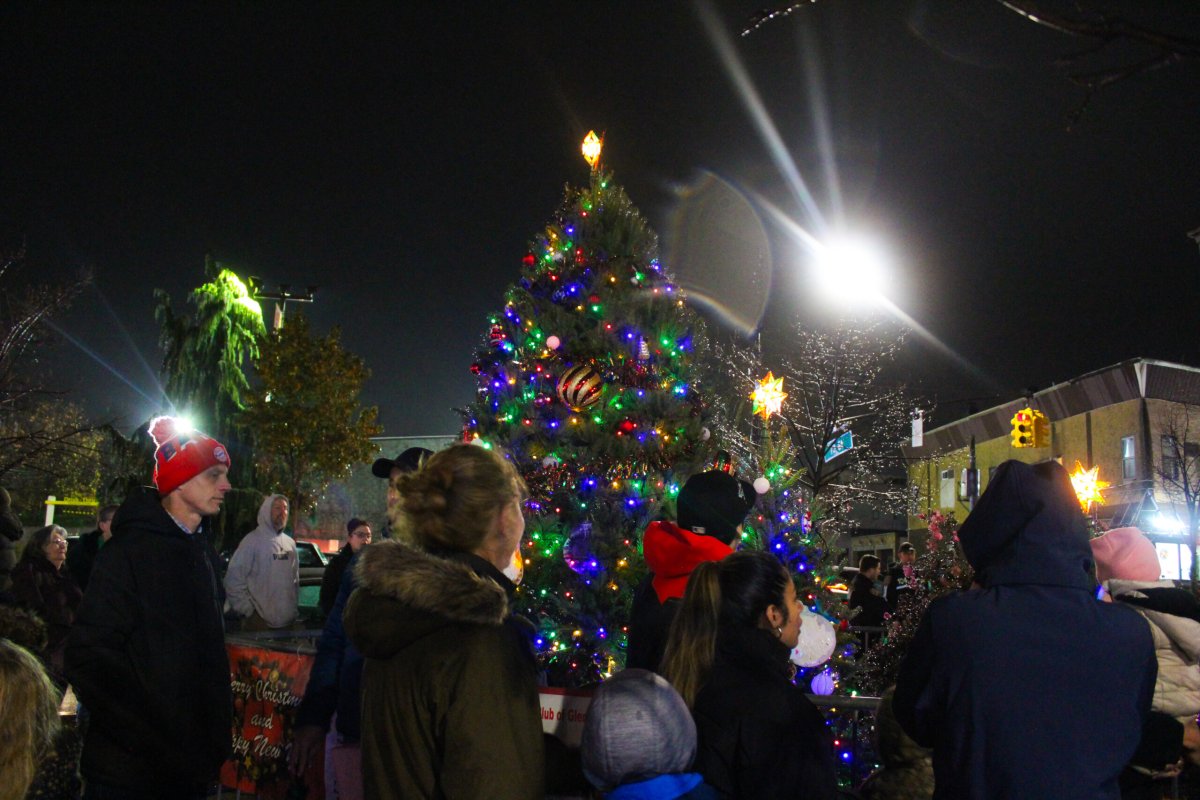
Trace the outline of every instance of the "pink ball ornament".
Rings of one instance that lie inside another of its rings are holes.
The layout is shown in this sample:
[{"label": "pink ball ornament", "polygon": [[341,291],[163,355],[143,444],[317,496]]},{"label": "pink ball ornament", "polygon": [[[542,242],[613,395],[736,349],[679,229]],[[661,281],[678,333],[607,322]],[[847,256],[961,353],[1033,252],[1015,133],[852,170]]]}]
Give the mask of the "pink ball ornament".
[{"label": "pink ball ornament", "polygon": [[771,487],[770,483],[765,476],[760,476],[753,481],[753,487],[756,493],[761,495],[767,493]]},{"label": "pink ball ornament", "polygon": [[552,335],[546,338],[546,345],[548,349],[553,350],[557,350],[561,345],[561,341],[559,337],[554,335]]}]

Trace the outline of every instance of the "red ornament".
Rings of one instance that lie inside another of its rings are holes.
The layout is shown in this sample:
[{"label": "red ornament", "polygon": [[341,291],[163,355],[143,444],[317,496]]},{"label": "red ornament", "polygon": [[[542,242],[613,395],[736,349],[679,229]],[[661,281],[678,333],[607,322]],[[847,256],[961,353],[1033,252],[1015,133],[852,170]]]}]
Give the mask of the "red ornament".
[{"label": "red ornament", "polygon": [[590,303],[595,304],[600,303],[600,298],[597,294],[593,294],[588,297]]},{"label": "red ornament", "polygon": [[632,434],[637,430],[638,424],[630,418],[626,418],[618,424],[618,431],[624,434]]},{"label": "red ornament", "polygon": [[847,631],[849,628],[849,621],[845,619],[841,619],[837,628],[841,631]]},{"label": "red ornament", "polygon": [[489,340],[493,345],[497,345],[506,340],[507,336],[502,325],[498,324],[493,324],[489,331]]},{"label": "red ornament", "polygon": [[527,267],[533,267],[536,262],[535,256],[531,253],[527,253],[522,260],[523,265]]},{"label": "red ornament", "polygon": [[479,375],[482,370],[481,364],[479,362],[475,362],[471,364],[470,369],[471,373],[475,375]]}]

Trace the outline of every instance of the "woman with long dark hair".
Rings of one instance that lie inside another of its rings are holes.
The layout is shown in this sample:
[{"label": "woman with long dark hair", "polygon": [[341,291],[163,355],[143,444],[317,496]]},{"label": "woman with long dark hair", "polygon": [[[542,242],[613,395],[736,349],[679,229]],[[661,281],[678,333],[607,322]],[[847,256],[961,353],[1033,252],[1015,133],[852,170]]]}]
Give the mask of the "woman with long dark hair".
[{"label": "woman with long dark hair", "polygon": [[35,531],[26,545],[21,558],[12,574],[13,592],[20,604],[39,616],[47,626],[49,640],[46,650],[46,663],[51,678],[60,691],[65,690],[64,661],[65,642],[82,598],[82,592],[70,571],[64,567],[67,551],[67,531],[60,526],[50,525]]},{"label": "woman with long dark hair", "polygon": [[725,798],[754,798],[758,800],[835,797],[836,781],[832,749],[823,716],[793,682],[793,670],[789,657],[799,638],[801,608],[794,585],[782,564],[765,551],[740,551],[719,562],[703,563],[693,572],[669,637],[662,671],[691,708],[698,730],[698,752],[694,769]]}]

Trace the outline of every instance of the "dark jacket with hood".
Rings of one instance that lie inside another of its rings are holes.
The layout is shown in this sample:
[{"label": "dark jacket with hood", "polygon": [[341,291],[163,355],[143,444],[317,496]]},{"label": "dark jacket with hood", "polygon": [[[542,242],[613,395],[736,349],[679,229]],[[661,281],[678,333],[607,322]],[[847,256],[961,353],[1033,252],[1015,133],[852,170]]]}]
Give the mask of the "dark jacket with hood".
[{"label": "dark jacket with hood", "polygon": [[132,494],[115,514],[112,539],[97,554],[90,582],[67,642],[67,674],[82,704],[91,712],[83,750],[82,770],[88,781],[163,795],[193,791],[196,785],[213,781],[231,748],[232,702],[229,665],[224,642],[222,607],[224,601],[217,556],[209,542],[207,519],[195,534],[187,534],[163,508],[157,490],[147,487]]},{"label": "dark jacket with hood", "polygon": [[833,800],[837,788],[832,745],[823,715],[791,680],[790,649],[765,629],[722,627],[718,633],[713,667],[697,695],[692,709],[697,728],[698,746],[694,769],[724,798],[751,800]]},{"label": "dark jacket with hood", "polygon": [[373,544],[362,552],[354,569],[358,585],[345,611],[346,633],[366,658],[363,674],[362,749],[365,797],[370,798],[457,798],[529,800],[543,797],[544,753],[536,670],[527,623],[510,616],[510,594],[516,587],[495,567],[477,556],[460,553],[436,557],[393,540]]},{"label": "dark jacket with hood", "polygon": [[1117,777],[1137,749],[1153,692],[1157,670],[1149,628],[1132,609],[1097,601],[1085,526],[1065,470],[1053,462],[1033,466],[1009,460],[999,467],[977,506],[958,532],[963,549],[984,588],[935,599],[919,626],[900,671],[894,701],[895,714],[908,734],[920,744],[933,747],[937,798],[1093,800],[1119,797]]},{"label": "dark jacket with hood", "polygon": [[713,536],[694,533],[668,521],[655,521],[648,526],[643,536],[643,555],[651,572],[635,590],[629,623],[627,667],[657,671],[663,656],[671,624],[674,619],[691,573],[701,562],[720,561],[733,552],[731,547]]}]

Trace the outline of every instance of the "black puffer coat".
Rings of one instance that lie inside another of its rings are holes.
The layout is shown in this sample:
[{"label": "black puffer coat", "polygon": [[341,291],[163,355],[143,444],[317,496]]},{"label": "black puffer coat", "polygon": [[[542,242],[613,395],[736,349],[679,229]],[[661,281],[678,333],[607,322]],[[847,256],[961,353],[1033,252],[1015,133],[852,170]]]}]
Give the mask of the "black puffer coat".
[{"label": "black puffer coat", "polygon": [[1065,470],[1052,462],[1031,466],[1010,460],[999,467],[982,498],[959,531],[963,551],[985,587],[940,598],[928,607],[902,664],[894,698],[895,715],[907,733],[921,745],[932,746],[937,798],[1004,800],[1117,800],[1118,776],[1137,749],[1158,672],[1147,622],[1129,607],[1098,602],[1090,572],[1092,557],[1082,517]]},{"label": "black puffer coat", "polygon": [[836,783],[832,746],[823,715],[791,681],[790,650],[766,630],[730,628],[719,631],[714,664],[692,707],[698,735],[698,751],[694,769],[724,798],[743,798],[747,800],[825,800],[835,797]]},{"label": "black puffer coat", "polygon": [[86,779],[107,785],[161,794],[190,791],[195,785],[215,780],[221,764],[230,751],[232,702],[229,665],[224,642],[222,607],[224,600],[216,554],[206,537],[207,520],[198,533],[189,535],[165,512],[155,490],[147,487],[130,496],[115,514],[113,539],[97,554],[89,585],[66,645],[67,675],[91,717],[83,749],[82,770]]}]

